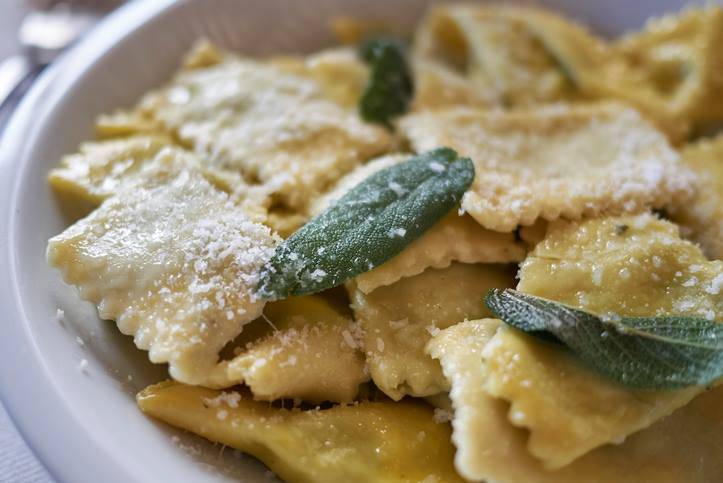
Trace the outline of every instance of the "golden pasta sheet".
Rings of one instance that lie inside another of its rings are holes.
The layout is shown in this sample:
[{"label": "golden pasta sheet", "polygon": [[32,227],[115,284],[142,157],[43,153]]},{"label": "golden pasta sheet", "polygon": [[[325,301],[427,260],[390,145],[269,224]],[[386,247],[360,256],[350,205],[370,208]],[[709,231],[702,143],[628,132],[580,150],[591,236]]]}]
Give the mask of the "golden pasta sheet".
[{"label": "golden pasta sheet", "polygon": [[257,402],[238,392],[223,392],[169,382],[147,387],[137,396],[138,406],[147,414],[170,424],[193,432],[207,439],[233,447],[253,455],[268,465],[275,474],[289,482],[349,483],[378,482],[463,482],[453,468],[454,449],[450,441],[450,425],[435,422],[432,408],[421,402],[409,400],[395,403],[388,401],[366,401],[323,409],[306,410],[277,408],[263,402]]},{"label": "golden pasta sheet", "polygon": [[355,282],[357,289],[367,294],[379,287],[391,285],[401,279],[419,274],[429,268],[445,268],[456,262],[469,264],[478,263],[505,263],[521,261],[525,255],[525,247],[516,241],[513,233],[500,233],[483,228],[470,215],[460,215],[455,210],[441,220],[419,238],[414,241],[399,254],[383,264],[356,277]]},{"label": "golden pasta sheet", "polygon": [[149,118],[134,110],[129,111],[123,110],[119,110],[112,113],[99,115],[96,120],[95,127],[97,136],[101,139],[106,139],[119,138],[140,135],[165,135],[160,127]]},{"label": "golden pasta sheet", "polygon": [[[355,284],[357,289],[367,294],[379,287],[389,285],[403,278],[419,274],[428,268],[445,268],[455,261],[465,263],[501,263],[516,262],[522,260],[525,254],[525,247],[516,240],[512,233],[499,233],[484,229],[470,217],[451,212],[396,256],[380,266],[356,277]],[[408,159],[411,155],[395,154],[382,157],[360,166],[339,180],[331,191],[317,200],[313,206],[312,212],[318,214],[366,178],[381,170]]]},{"label": "golden pasta sheet", "polygon": [[557,101],[571,97],[574,92],[566,73],[534,32],[519,18],[532,9],[503,7],[446,5],[431,9],[416,34],[415,51],[417,57],[438,62],[464,74],[468,82],[477,93],[483,93],[497,104],[511,106]]},{"label": "golden pasta sheet", "polygon": [[332,182],[365,160],[384,152],[390,147],[391,137],[385,128],[363,123],[354,110],[343,107],[328,98],[323,83],[309,76],[295,74],[282,65],[240,58],[224,53],[223,61],[206,67],[181,70],[166,87],[145,96],[140,105],[141,112],[155,120],[206,158],[212,166],[242,173],[247,180],[266,185],[280,202],[297,211],[303,211],[308,203]]},{"label": "golden pasta sheet", "polygon": [[213,387],[228,387],[242,382],[248,386],[257,400],[295,399],[313,403],[326,401],[349,402],[356,397],[360,384],[369,380],[362,354],[352,336],[355,330],[352,320],[339,312],[326,300],[320,296],[306,296],[267,303],[262,317],[245,327],[241,336],[234,341],[236,356],[230,360],[223,362],[215,369],[212,382]]},{"label": "golden pasta sheet", "polygon": [[106,200],[97,210],[49,241],[47,255],[49,264],[59,269],[66,283],[77,286],[81,297],[96,304],[101,318],[115,320],[122,333],[134,336],[137,347],[148,351],[151,362],[169,363],[171,377],[192,384],[203,384],[217,362],[219,351],[240,333],[244,325],[260,315],[264,304],[253,295],[260,269],[273,253],[276,242],[268,228],[250,220],[245,212],[229,201],[228,195],[215,189],[204,177],[192,170],[183,170],[161,185],[135,185]]},{"label": "golden pasta sheet", "polygon": [[476,170],[475,181],[462,200],[462,207],[486,228],[501,231],[513,231],[518,224],[529,225],[541,217],[550,221],[560,217],[575,219],[586,216],[642,210],[649,206],[660,207],[670,202],[690,195],[693,176],[679,163],[679,155],[670,147],[665,138],[634,111],[615,104],[599,105],[555,106],[526,111],[500,112],[464,109],[425,113],[408,116],[400,121],[401,129],[418,153],[441,146],[448,146],[473,159]]},{"label": "golden pasta sheet", "polygon": [[432,395],[448,389],[448,385],[442,374],[438,363],[424,353],[425,345],[433,333],[469,318],[478,318],[489,314],[483,302],[484,297],[490,288],[506,288],[514,283],[513,273],[506,266],[454,263],[443,269],[429,269],[418,275],[402,279],[391,285],[379,288],[367,295],[352,286],[350,292],[355,318],[360,324],[363,332],[363,346],[372,379],[379,388],[396,401],[405,395],[422,396]]},{"label": "golden pasta sheet", "polygon": [[78,153],[64,156],[59,165],[50,172],[48,179],[55,192],[65,201],[73,201],[94,207],[110,196],[116,193],[122,184],[137,176],[143,166],[153,160],[156,154],[171,143],[169,138],[157,135],[140,135],[104,141],[83,143]]},{"label": "golden pasta sheet", "polygon": [[575,483],[593,481],[597,483],[635,483],[651,481],[663,483],[709,483],[718,480],[723,471],[723,460],[719,457],[723,442],[723,387],[718,387],[695,398],[688,404],[643,430],[629,436],[624,442],[598,447],[568,465],[556,470],[545,469],[542,462],[528,452],[529,432],[510,423],[510,404],[490,395],[486,388],[489,378],[483,355],[500,322],[488,319],[461,323],[440,332],[428,345],[429,353],[439,360],[452,386],[450,394],[455,409],[452,439],[457,448],[455,465],[461,476],[473,481],[494,481],[498,483]]},{"label": "golden pasta sheet", "polygon": [[468,79],[465,74],[442,62],[420,56],[412,57],[412,65],[414,80],[414,96],[410,110],[413,112],[449,108],[455,106],[471,106],[483,108],[499,107],[500,102],[496,94],[490,89],[479,88]]},{"label": "golden pasta sheet", "polygon": [[595,219],[578,223],[561,221],[552,222],[545,237],[520,266],[518,290],[578,307],[591,312],[610,317],[623,316],[683,315],[701,317],[711,320],[723,320],[723,261],[708,261],[697,246],[680,238],[677,227],[650,214],[632,216]]},{"label": "golden pasta sheet", "polygon": [[673,221],[680,225],[682,234],[687,238],[699,244],[709,259],[723,260],[723,135],[719,135],[711,140],[701,140],[685,147],[682,151],[682,157],[687,166],[691,168],[700,178],[694,198],[689,202],[667,207]]},{"label": "golden pasta sheet", "polygon": [[530,433],[527,450],[548,468],[559,468],[568,464],[595,448],[605,444],[620,444],[631,434],[645,428],[683,406],[705,389],[701,387],[693,387],[672,391],[655,391],[633,390],[596,374],[583,366],[570,351],[560,346],[542,342],[516,330],[502,327],[485,347],[482,353],[487,371],[486,391],[489,395],[510,402],[508,418],[513,425],[528,429]]},{"label": "golden pasta sheet", "polygon": [[122,191],[138,185],[150,186],[166,183],[185,170],[191,170],[203,176],[219,190],[229,193],[244,194],[233,198],[238,205],[259,219],[265,219],[269,196],[265,193],[254,196],[253,188],[248,186],[239,174],[214,168],[206,165],[193,153],[172,144],[168,137],[155,135],[140,135],[82,144],[79,153],[65,156],[59,166],[50,172],[48,179],[64,209],[74,220],[88,214],[104,200]]},{"label": "golden pasta sheet", "polygon": [[369,68],[360,58],[356,48],[335,48],[321,51],[306,58],[305,60],[306,74],[319,83],[326,97],[346,108],[355,109],[366,87],[369,76]]},{"label": "golden pasta sheet", "polygon": [[614,60],[605,69],[605,74],[598,77],[598,83],[602,81],[609,92],[623,99],[629,98],[630,102],[656,117],[678,122],[684,130],[706,122],[719,121],[723,118],[723,100],[720,95],[723,84],[720,72],[723,67],[723,53],[719,47],[723,42],[723,9],[719,6],[710,6],[706,8],[689,9],[678,15],[669,15],[647,22],[645,30],[627,35],[614,44]]}]

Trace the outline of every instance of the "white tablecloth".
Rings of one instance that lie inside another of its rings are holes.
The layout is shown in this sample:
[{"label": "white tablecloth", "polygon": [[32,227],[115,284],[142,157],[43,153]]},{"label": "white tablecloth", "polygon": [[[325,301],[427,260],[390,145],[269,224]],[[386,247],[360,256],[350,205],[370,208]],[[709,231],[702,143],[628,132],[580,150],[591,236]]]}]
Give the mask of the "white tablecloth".
[{"label": "white tablecloth", "polygon": [[17,432],[1,404],[0,405],[0,483],[48,483],[52,480],[44,468],[36,459]]}]

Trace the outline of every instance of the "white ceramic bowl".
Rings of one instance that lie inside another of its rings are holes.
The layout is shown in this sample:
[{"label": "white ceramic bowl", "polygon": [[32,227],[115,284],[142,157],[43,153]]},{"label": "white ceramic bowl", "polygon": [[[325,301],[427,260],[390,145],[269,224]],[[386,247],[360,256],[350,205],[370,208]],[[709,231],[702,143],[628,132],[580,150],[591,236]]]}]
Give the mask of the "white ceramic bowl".
[{"label": "white ceramic bowl", "polygon": [[[95,115],[132,104],[141,94],[167,79],[192,41],[203,35],[229,48],[248,54],[309,51],[333,42],[326,28],[328,18],[342,13],[372,19],[392,19],[403,28],[411,29],[428,1],[400,0],[158,0],[132,2],[104,21],[100,27],[44,74],[18,109],[2,139],[0,169],[0,391],[6,407],[28,443],[57,480],[67,482],[126,482],[269,481],[263,466],[252,459],[153,422],[137,411],[133,395],[147,384],[165,378],[165,368],[147,363],[146,354],[135,349],[130,338],[120,335],[112,323],[99,321],[92,305],[80,301],[72,289],[62,284],[57,273],[47,267],[44,256],[47,239],[63,230],[65,223],[45,180],[47,172],[63,154],[75,150],[80,141],[91,138]],[[686,0],[551,0],[538,2],[564,11],[609,35],[640,26],[648,16],[678,10]],[[58,307],[66,312],[64,324],[55,319]],[[79,371],[80,360],[87,360],[87,372]]]}]

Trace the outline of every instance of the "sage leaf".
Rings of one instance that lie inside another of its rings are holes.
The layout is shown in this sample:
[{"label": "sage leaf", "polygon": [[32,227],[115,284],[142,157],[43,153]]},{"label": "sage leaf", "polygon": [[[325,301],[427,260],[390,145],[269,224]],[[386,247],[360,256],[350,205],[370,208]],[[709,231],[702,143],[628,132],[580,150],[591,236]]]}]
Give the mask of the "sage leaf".
[{"label": "sage leaf", "polygon": [[385,38],[378,38],[365,43],[360,50],[360,57],[370,65],[370,75],[369,80],[359,102],[359,114],[365,121],[379,123],[391,127],[391,119],[406,112],[413,97],[413,82],[409,67],[406,59],[405,48],[401,42]]},{"label": "sage leaf", "polygon": [[564,344],[593,370],[624,385],[639,389],[674,389],[694,385],[707,385],[723,377],[723,323],[700,318],[678,316],[605,318],[556,302],[509,289],[491,289],[484,301],[491,312],[507,324],[525,332],[548,339],[555,339]]},{"label": "sage leaf", "polygon": [[258,293],[262,298],[275,299],[318,292],[341,284],[354,276],[372,269],[400,253],[407,245],[420,236],[459,203],[474,178],[474,166],[468,158],[460,158],[455,151],[447,148],[440,148],[412,158],[371,175],[319,215],[310,221],[277,247],[276,251],[262,273]]}]

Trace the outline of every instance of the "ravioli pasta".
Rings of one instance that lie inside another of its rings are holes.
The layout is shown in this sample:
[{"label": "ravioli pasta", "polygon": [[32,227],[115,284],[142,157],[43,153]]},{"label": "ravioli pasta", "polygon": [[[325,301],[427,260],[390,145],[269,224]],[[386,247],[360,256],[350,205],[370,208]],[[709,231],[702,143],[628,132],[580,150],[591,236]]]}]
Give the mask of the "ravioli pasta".
[{"label": "ravioli pasta", "polygon": [[237,356],[221,363],[215,368],[211,385],[222,388],[243,382],[250,388],[256,398],[261,400],[296,399],[314,403],[319,403],[328,400],[346,402],[353,400],[361,384],[369,379],[362,355],[354,342],[350,343],[348,338],[355,329],[352,321],[335,310],[328,301],[320,297],[311,296],[269,303],[265,308],[262,319],[253,322],[234,343]]},{"label": "ravioli pasta", "polygon": [[362,123],[353,112],[332,100],[336,95],[326,95],[322,84],[311,76],[297,75],[282,66],[224,55],[223,61],[209,66],[183,70],[164,89],[148,94],[138,106],[145,115],[176,135],[181,141],[205,156],[213,166],[242,173],[246,179],[266,184],[280,201],[292,208],[303,211],[308,201],[334,180],[357,165],[390,147],[390,136],[381,128]]},{"label": "ravioli pasta", "polygon": [[[535,248],[521,265],[518,289],[524,292],[569,304],[598,314],[615,316],[690,315],[715,320],[723,313],[723,261],[707,261],[698,247],[680,238],[676,226],[648,214],[634,216],[591,220],[580,223],[557,221],[551,224],[545,237]],[[548,283],[552,276],[559,280],[554,284]]]},{"label": "ravioli pasta", "polygon": [[485,390],[490,396],[510,402],[508,418],[513,425],[528,429],[530,433],[527,450],[548,468],[559,468],[565,466],[596,447],[623,442],[627,436],[644,428],[686,404],[704,389],[695,387],[674,391],[655,391],[631,390],[597,376],[579,364],[569,353],[554,345],[541,343],[510,329],[500,328],[482,352],[487,372]]},{"label": "ravioli pasta", "polygon": [[134,186],[105,201],[98,209],[49,242],[48,262],[61,270],[65,281],[78,287],[81,297],[97,304],[100,317],[116,321],[121,332],[132,335],[137,346],[148,351],[152,362],[168,362],[171,375],[178,380],[194,384],[205,383],[213,369],[223,346],[239,334],[245,324],[259,316],[264,304],[250,291],[258,277],[258,270],[272,254],[275,240],[267,227],[252,221],[230,202],[227,195],[218,191],[200,175],[191,170],[182,170],[166,184],[158,186]]},{"label": "ravioli pasta", "polygon": [[396,482],[427,481],[461,482],[450,461],[454,451],[449,441],[449,426],[434,423],[431,408],[419,402],[369,401],[322,410],[279,410],[236,393],[224,393],[170,382],[151,386],[138,395],[139,405],[144,412],[172,424],[252,454],[268,464],[276,474],[290,481],[349,482],[379,481]]},{"label": "ravioli pasta", "polygon": [[683,161],[699,176],[699,187],[692,202],[673,205],[669,209],[672,219],[680,225],[682,234],[699,244],[706,255],[711,259],[723,260],[723,135],[719,135],[715,138],[710,140],[702,140],[687,146],[682,152]]},{"label": "ravioli pasta", "polygon": [[484,8],[465,6],[441,6],[431,10],[418,32],[416,46],[418,57],[448,66],[459,72],[463,72],[472,90],[480,92],[487,91],[489,100],[496,105],[513,106],[558,101],[569,97],[573,92],[566,74],[533,31],[520,19],[528,12],[524,9],[500,8]]},{"label": "ravioli pasta", "polygon": [[433,395],[448,389],[448,384],[441,372],[438,364],[424,353],[424,346],[434,332],[464,320],[490,315],[482,300],[489,288],[502,288],[510,286],[513,282],[512,274],[504,266],[459,264],[455,263],[444,269],[429,269],[416,276],[403,279],[391,285],[379,288],[367,295],[352,285],[350,290],[352,305],[355,315],[363,330],[363,349],[366,353],[372,380],[386,394],[397,401],[406,395],[421,396]]},{"label": "ravioli pasta", "polygon": [[476,170],[475,182],[463,199],[462,207],[486,228],[499,231],[512,231],[518,225],[529,225],[539,218],[553,220],[561,216],[574,219],[581,217],[640,210],[647,206],[658,207],[690,195],[692,176],[681,166],[678,154],[668,145],[663,136],[631,109],[618,105],[582,105],[571,107],[558,106],[506,112],[462,108],[411,115],[400,121],[400,126],[416,151],[421,152],[440,146],[449,146],[473,160]]},{"label": "ravioli pasta", "polygon": [[[509,423],[509,404],[490,395],[484,387],[487,381],[486,364],[480,364],[485,349],[495,335],[500,321],[487,319],[461,323],[440,332],[428,345],[429,353],[439,360],[452,386],[450,394],[455,412],[452,438],[456,447],[455,466],[462,476],[473,481],[483,480],[540,483],[574,483],[585,481],[636,483],[642,481],[656,481],[670,483],[685,481],[700,483],[715,481],[723,470],[723,462],[720,458],[720,432],[723,427],[723,388],[719,387],[697,397],[692,402],[646,429],[630,436],[624,442],[600,447],[568,465],[553,471],[544,468],[542,463],[527,451],[528,432]],[[557,413],[558,418],[565,417]]]},{"label": "ravioli pasta", "polygon": [[[48,181],[63,210],[76,222],[48,241],[47,261],[59,274],[154,362],[167,365],[171,380],[151,385],[137,395],[139,409],[154,418],[257,457],[289,482],[352,482],[639,483],[713,483],[723,476],[723,380],[675,389],[636,389],[593,369],[562,343],[522,332],[492,316],[484,300],[490,289],[512,289],[590,312],[609,322],[625,317],[675,316],[674,324],[723,323],[723,137],[715,132],[723,123],[723,8],[710,6],[650,20],[638,31],[607,39],[563,15],[536,7],[486,4],[434,4],[422,18],[410,42],[387,37],[367,42],[385,26],[358,19],[337,20],[333,27],[347,45],[304,55],[284,53],[264,58],[246,58],[201,39],[181,61],[178,73],[134,103],[96,118],[96,140],[84,142],[49,172]],[[314,291],[296,281],[310,295],[269,300],[263,286],[286,269],[293,278],[297,267],[323,279],[334,264],[351,277]],[[404,243],[369,254],[369,242],[332,219],[308,246],[309,230],[301,230],[348,194],[344,217]],[[423,153],[434,176],[434,197],[426,180],[411,188],[396,182],[367,184],[413,165],[404,162]],[[429,151],[445,147],[453,166],[467,166],[464,183]],[[369,104],[398,113],[380,123],[365,122]],[[374,259],[364,272],[346,267]],[[361,217],[358,204],[380,206]],[[297,242],[305,255],[284,251]],[[702,350],[717,351],[713,338]],[[399,55],[406,65],[388,63]],[[407,77],[414,87],[408,100]]]}]

